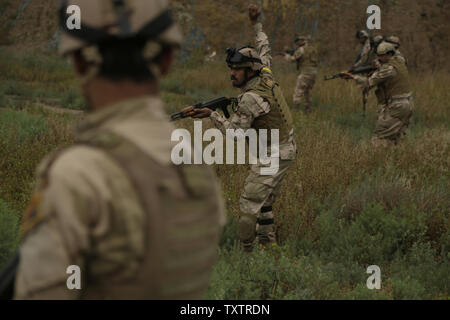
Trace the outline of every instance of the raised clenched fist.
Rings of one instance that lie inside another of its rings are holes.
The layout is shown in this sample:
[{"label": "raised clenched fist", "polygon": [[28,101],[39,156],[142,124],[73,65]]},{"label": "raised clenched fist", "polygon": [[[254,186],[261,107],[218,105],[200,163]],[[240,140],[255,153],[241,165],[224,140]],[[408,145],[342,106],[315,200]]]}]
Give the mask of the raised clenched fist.
[{"label": "raised clenched fist", "polygon": [[258,19],[261,14],[261,8],[254,4],[250,4],[248,8],[249,12],[249,17],[252,24],[256,24],[258,21]]}]

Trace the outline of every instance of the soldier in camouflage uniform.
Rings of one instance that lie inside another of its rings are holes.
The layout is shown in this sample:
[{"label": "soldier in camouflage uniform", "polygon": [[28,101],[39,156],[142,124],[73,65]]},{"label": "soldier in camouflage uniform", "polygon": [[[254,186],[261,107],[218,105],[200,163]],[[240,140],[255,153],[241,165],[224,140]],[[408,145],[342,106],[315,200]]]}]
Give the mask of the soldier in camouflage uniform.
[{"label": "soldier in camouflage uniform", "polygon": [[356,37],[362,46],[358,55],[352,67],[353,69],[356,68],[368,65],[371,62],[370,59],[373,50],[368,32],[364,30],[362,30],[357,32]]},{"label": "soldier in camouflage uniform", "polygon": [[318,61],[318,55],[316,47],[314,46],[306,36],[298,36],[295,41],[297,48],[293,55],[285,54],[285,59],[288,61],[297,63],[297,68],[300,72],[300,75],[298,76],[296,86],[293,97],[293,103],[299,110],[302,99],[305,101],[305,111],[310,114],[311,110],[312,102],[311,92],[315,83],[317,73]]},{"label": "soldier in camouflage uniform", "polygon": [[240,49],[228,50],[227,62],[230,68],[233,86],[240,88],[242,93],[238,98],[238,104],[236,112],[230,120],[215,112],[208,109],[194,109],[190,107],[184,110],[192,112],[194,118],[210,118],[215,126],[225,134],[227,129],[268,129],[268,136],[270,136],[270,129],[279,129],[279,165],[278,172],[272,175],[261,175],[261,168],[266,167],[259,163],[251,166],[250,175],[246,178],[240,201],[239,236],[244,249],[248,252],[252,251],[256,242],[264,245],[275,241],[274,215],[272,211],[272,207],[275,200],[279,195],[282,181],[288,169],[292,165],[297,153],[294,139],[292,118],[288,106],[280,88],[274,79],[271,70],[271,59],[269,41],[262,29],[261,23],[256,23],[261,10],[256,6],[250,4],[249,11],[250,19],[255,29],[257,50],[247,46]]},{"label": "soldier in camouflage uniform", "polygon": [[[60,52],[72,57],[91,111],[79,128],[75,145],[61,151],[41,163],[38,172],[39,177],[36,192],[23,220],[22,229],[23,238],[15,283],[15,299],[202,299],[215,258],[219,234],[224,222],[223,206],[215,174],[206,166],[176,166],[171,163],[171,134],[174,128],[169,122],[158,94],[158,77],[167,73],[173,58],[174,48],[178,47],[182,39],[181,33],[170,17],[167,0],[137,0],[124,4],[119,1],[103,0],[66,0],[61,10],[63,34],[60,45]],[[79,5],[83,14],[81,31],[69,30],[65,27],[66,11],[70,4]],[[72,264],[81,268],[81,290],[69,290],[66,283],[69,276],[65,271]]]},{"label": "soldier in camouflage uniform", "polygon": [[395,57],[395,48],[391,43],[383,42],[378,47],[377,51],[378,59],[381,64],[380,68],[373,73],[370,77],[365,77],[351,74],[347,72],[342,73],[347,77],[353,79],[362,87],[370,89],[377,86],[376,93],[379,107],[378,114],[378,118],[374,134],[372,140],[374,146],[382,145],[397,144],[400,139],[405,135],[411,119],[413,107],[413,102],[408,70],[405,64],[400,60]]},{"label": "soldier in camouflage uniform", "polygon": [[373,50],[371,51],[371,55],[369,59],[369,63],[375,67],[380,67],[380,63],[378,62],[378,58],[376,54],[376,51],[380,43],[381,44],[383,41],[384,37],[382,35],[378,35],[373,38],[373,44],[372,42]]},{"label": "soldier in camouflage uniform", "polygon": [[400,39],[396,36],[391,36],[386,39],[386,42],[393,44],[395,48],[395,53],[394,57],[397,59],[398,59],[407,65],[407,60],[400,51],[399,49],[400,47]]},{"label": "soldier in camouflage uniform", "polygon": [[[362,46],[358,55],[351,69],[353,69],[370,65],[377,67],[380,66],[376,59],[376,55],[374,41],[371,41],[370,37],[367,31],[361,30],[356,33],[356,37]],[[362,94],[364,103],[366,103],[368,99],[369,91],[363,89]],[[367,72],[364,76],[370,76]],[[381,39],[376,39],[379,40]]]}]

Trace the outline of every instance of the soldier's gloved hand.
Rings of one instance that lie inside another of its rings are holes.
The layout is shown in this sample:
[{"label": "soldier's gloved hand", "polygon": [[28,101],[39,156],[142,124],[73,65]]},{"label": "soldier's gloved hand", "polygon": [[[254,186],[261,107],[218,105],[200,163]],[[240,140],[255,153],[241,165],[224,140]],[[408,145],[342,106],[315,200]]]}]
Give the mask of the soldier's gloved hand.
[{"label": "soldier's gloved hand", "polygon": [[206,118],[210,116],[212,112],[212,110],[208,108],[195,108],[191,106],[184,108],[183,111],[185,115],[193,118],[197,118],[201,119],[202,118]]},{"label": "soldier's gloved hand", "polygon": [[184,115],[184,116],[189,117],[193,116],[194,114],[195,116],[195,108],[193,106],[189,106],[185,108],[182,111]]},{"label": "soldier's gloved hand", "polygon": [[253,26],[254,25],[258,22],[258,19],[261,13],[261,8],[254,4],[250,4],[248,8],[249,12],[249,18]]},{"label": "soldier's gloved hand", "polygon": [[340,73],[340,76],[345,79],[347,79],[345,80],[354,79],[354,75],[348,72],[348,71],[344,71]]}]

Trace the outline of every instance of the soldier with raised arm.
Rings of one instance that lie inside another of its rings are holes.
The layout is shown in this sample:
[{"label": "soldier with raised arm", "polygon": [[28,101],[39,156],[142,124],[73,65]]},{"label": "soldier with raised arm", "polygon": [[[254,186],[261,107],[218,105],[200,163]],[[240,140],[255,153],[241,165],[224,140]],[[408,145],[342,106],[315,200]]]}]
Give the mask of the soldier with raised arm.
[{"label": "soldier with raised arm", "polygon": [[284,55],[285,59],[290,62],[295,62],[297,65],[297,70],[300,71],[293,96],[293,103],[296,108],[300,109],[301,102],[304,100],[306,114],[312,112],[312,98],[311,94],[317,75],[317,69],[319,61],[317,49],[312,43],[309,37],[305,36],[298,36],[295,41],[297,48],[292,56],[286,52]]},{"label": "soldier with raised arm", "polygon": [[[171,161],[171,135],[174,128],[169,122],[158,92],[159,78],[168,73],[175,51],[182,41],[181,32],[170,16],[168,0],[113,1],[109,0],[63,0],[59,17],[63,34],[60,43],[60,52],[72,59],[89,111],[78,130],[75,144],[52,155],[39,166],[36,191],[22,222],[22,241],[19,255],[12,271],[15,299],[202,299],[208,286],[209,278],[215,259],[220,232],[224,222],[223,205],[217,180],[210,167],[198,165],[175,166]],[[67,7],[78,4],[83,14],[81,29],[67,29]]]},{"label": "soldier with raised arm", "polygon": [[267,35],[262,31],[262,24],[257,21],[261,11],[256,5],[249,5],[249,17],[256,34],[256,49],[248,46],[237,49],[228,49],[227,63],[231,71],[231,77],[233,86],[241,90],[238,100],[237,110],[231,119],[227,119],[218,113],[206,108],[202,109],[195,109],[188,107],[185,111],[190,112],[193,118],[204,118],[209,117],[215,126],[225,133],[227,129],[267,129],[269,150],[271,130],[279,130],[279,167],[272,175],[261,175],[261,169],[266,167],[258,160],[258,164],[252,165],[240,198],[239,236],[244,249],[248,252],[252,251],[256,243],[264,245],[275,241],[275,231],[273,205],[280,192],[281,185],[288,169],[294,161],[297,153],[293,133],[293,124],[290,111],[282,92],[271,71],[271,52]]}]

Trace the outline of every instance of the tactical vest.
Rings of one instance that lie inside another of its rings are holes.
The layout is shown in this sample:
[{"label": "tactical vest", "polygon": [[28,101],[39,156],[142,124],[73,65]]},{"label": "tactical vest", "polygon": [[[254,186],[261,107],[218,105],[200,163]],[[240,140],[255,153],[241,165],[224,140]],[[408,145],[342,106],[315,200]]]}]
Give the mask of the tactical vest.
[{"label": "tactical vest", "polygon": [[406,65],[398,59],[391,58],[387,64],[394,67],[397,73],[395,77],[387,79],[384,83],[378,86],[382,91],[385,98],[389,100],[396,96],[406,94],[412,91],[409,82],[409,74]]},{"label": "tactical vest", "polygon": [[386,99],[384,95],[384,91],[380,90],[382,89],[379,89],[379,88],[375,90],[375,94],[377,99],[377,103],[379,106],[382,105],[387,104]]},{"label": "tactical vest", "polygon": [[[99,135],[95,140],[77,143],[103,150],[126,172],[141,202],[142,209],[145,213],[144,233],[145,237],[145,253],[138,270],[129,278],[117,280],[112,273],[103,279],[86,279],[88,284],[81,298],[91,299],[201,299],[208,286],[209,274],[215,261],[219,232],[218,196],[210,184],[215,180],[211,169],[206,166],[194,165],[166,165],[158,163],[131,142],[112,133],[107,132]],[[95,256],[87,265],[95,263]],[[123,212],[114,212],[113,214],[127,214]],[[106,141],[119,141],[111,144]]]},{"label": "tactical vest", "polygon": [[317,67],[319,62],[317,50],[315,46],[308,44],[304,46],[304,53],[299,62],[298,67]]},{"label": "tactical vest", "polygon": [[246,89],[246,92],[251,92],[260,96],[270,104],[270,112],[256,118],[253,122],[252,128],[257,130],[262,129],[268,129],[267,135],[269,144],[271,141],[270,129],[279,129],[279,143],[282,144],[288,142],[289,134],[293,126],[293,122],[289,107],[286,101],[279,85],[270,73],[264,73],[259,77],[259,81],[252,86]]}]

